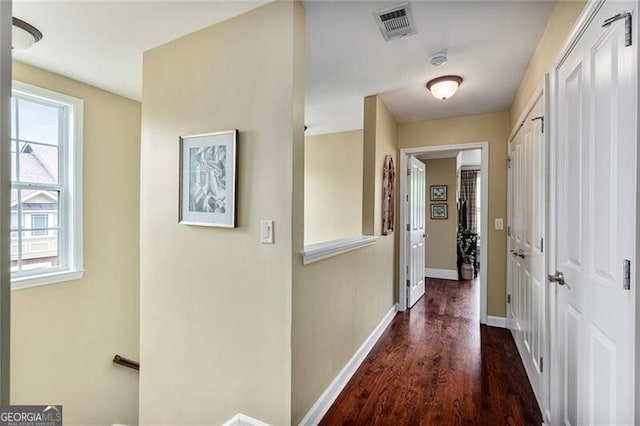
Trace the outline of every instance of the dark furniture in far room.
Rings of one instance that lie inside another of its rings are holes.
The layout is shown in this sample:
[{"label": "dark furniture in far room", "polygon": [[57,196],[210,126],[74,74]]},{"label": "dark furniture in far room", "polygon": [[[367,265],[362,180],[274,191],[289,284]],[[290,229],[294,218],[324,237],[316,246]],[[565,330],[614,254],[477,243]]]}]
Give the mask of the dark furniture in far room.
[{"label": "dark furniture in far room", "polygon": [[462,281],[462,266],[465,258],[469,259],[474,268],[474,278],[477,278],[480,264],[479,263],[479,257],[478,242],[479,238],[478,234],[467,230],[462,230],[459,228],[457,236],[457,261],[458,279]]}]

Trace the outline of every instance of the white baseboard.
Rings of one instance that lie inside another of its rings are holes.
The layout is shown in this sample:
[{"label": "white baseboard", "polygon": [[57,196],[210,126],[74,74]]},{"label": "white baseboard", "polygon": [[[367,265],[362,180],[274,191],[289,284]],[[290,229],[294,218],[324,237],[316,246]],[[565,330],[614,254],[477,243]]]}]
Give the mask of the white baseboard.
[{"label": "white baseboard", "polygon": [[454,280],[458,280],[458,274],[457,270],[440,269],[434,268],[425,268],[425,277],[440,279]]},{"label": "white baseboard", "polygon": [[393,319],[397,311],[398,307],[396,303],[389,311],[378,325],[363,343],[314,404],[298,425],[311,426],[315,426],[320,422],[333,403],[361,364],[387,327]]},{"label": "white baseboard", "polygon": [[260,421],[251,417],[238,413],[233,417],[223,424],[222,426],[268,426],[267,424]]},{"label": "white baseboard", "polygon": [[489,316],[488,314],[486,325],[496,327],[503,328],[507,328],[507,320],[505,317],[493,316]]}]

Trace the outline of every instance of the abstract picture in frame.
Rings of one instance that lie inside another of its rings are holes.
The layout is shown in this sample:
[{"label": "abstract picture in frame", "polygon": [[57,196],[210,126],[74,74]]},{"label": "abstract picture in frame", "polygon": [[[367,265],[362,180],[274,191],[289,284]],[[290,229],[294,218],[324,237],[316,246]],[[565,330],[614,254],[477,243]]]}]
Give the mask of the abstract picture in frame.
[{"label": "abstract picture in frame", "polygon": [[447,185],[433,185],[431,186],[430,187],[430,201],[447,201]]},{"label": "abstract picture in frame", "polygon": [[441,204],[431,204],[431,219],[447,219],[448,217],[447,205],[448,204],[445,203]]},{"label": "abstract picture in frame", "polygon": [[185,136],[180,137],[179,223],[187,225],[236,228],[236,191],[237,169],[237,151],[238,129],[218,132]]}]

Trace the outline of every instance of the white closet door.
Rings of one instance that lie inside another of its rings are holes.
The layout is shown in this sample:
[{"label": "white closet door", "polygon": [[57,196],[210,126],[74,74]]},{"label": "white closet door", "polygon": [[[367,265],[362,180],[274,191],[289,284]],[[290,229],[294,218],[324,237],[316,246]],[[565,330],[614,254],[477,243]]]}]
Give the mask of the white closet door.
[{"label": "white closet door", "polygon": [[548,305],[544,243],[546,228],[546,193],[547,179],[545,153],[546,147],[544,128],[546,108],[546,84],[542,91],[538,93],[532,107],[515,136],[510,142],[509,218],[509,291],[511,302],[508,306],[509,314],[509,325],[533,389],[541,408],[547,412],[548,378],[544,364],[548,349],[548,335],[547,331]]},{"label": "white closet door", "polygon": [[634,423],[634,291],[626,288],[627,281],[635,283],[635,265],[631,264],[630,280],[625,279],[626,262],[635,260],[636,210],[636,114],[636,46],[625,46],[625,19],[619,20],[603,28],[605,20],[623,11],[633,11],[634,3],[607,2],[600,9],[566,59],[556,71],[558,127],[556,153],[557,198],[555,202],[557,249],[555,263],[564,280],[554,284],[557,294],[556,323],[559,383],[555,393],[559,399],[556,423],[568,425],[598,424],[605,425],[630,425]]}]

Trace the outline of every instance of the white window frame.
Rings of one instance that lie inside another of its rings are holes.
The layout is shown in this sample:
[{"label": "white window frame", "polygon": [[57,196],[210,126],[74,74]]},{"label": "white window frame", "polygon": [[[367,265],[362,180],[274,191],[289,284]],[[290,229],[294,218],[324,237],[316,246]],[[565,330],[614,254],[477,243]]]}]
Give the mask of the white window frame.
[{"label": "white window frame", "polygon": [[43,101],[52,104],[56,104],[65,108],[65,135],[59,142],[59,180],[61,187],[59,199],[58,223],[59,229],[58,250],[60,257],[64,259],[64,264],[57,267],[40,270],[22,271],[11,275],[11,286],[13,290],[50,284],[82,278],[84,272],[83,268],[82,167],[83,121],[84,102],[80,99],[14,80],[12,84],[12,94]]}]

